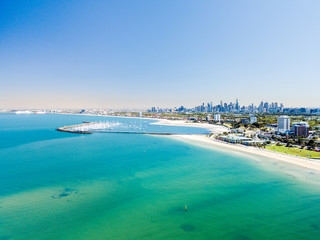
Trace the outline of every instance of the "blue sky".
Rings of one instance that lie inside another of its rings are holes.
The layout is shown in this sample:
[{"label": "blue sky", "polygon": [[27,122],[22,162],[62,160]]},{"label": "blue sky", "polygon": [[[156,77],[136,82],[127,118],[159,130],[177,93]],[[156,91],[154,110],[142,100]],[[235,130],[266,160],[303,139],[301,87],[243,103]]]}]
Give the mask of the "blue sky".
[{"label": "blue sky", "polygon": [[71,107],[135,108],[157,106],[194,106],[210,100],[217,104],[221,100],[229,102],[239,98],[240,104],[258,103],[262,100],[282,102],[287,106],[320,107],[320,1],[269,0],[265,1],[190,1],[186,0],[150,1],[58,1],[25,1],[5,0],[0,2],[0,79],[1,83],[0,108],[34,107],[45,108]]}]

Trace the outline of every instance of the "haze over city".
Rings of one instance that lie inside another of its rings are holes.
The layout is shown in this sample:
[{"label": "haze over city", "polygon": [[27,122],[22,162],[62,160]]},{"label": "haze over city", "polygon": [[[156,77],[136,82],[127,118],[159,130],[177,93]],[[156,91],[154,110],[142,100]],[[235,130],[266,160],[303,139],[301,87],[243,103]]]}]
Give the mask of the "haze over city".
[{"label": "haze over city", "polygon": [[88,108],[92,107],[111,108],[148,108],[153,106],[166,107],[182,106],[190,107],[206,102],[234,102],[237,97],[242,105],[257,104],[261,101],[280,102],[289,107],[320,107],[319,82],[320,70],[320,32],[319,1],[286,1],[103,1],[0,1],[0,75],[1,85],[0,108]]}]

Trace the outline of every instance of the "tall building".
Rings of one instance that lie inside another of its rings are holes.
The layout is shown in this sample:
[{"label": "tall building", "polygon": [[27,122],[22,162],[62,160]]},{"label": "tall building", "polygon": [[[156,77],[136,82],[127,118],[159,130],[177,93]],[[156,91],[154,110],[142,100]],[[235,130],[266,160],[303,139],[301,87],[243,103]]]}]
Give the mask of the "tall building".
[{"label": "tall building", "polygon": [[257,121],[257,117],[253,116],[255,115],[250,115],[250,124],[256,123]]},{"label": "tall building", "polygon": [[220,114],[214,114],[214,121],[216,122],[220,122]]},{"label": "tall building", "polygon": [[280,112],[283,112],[283,104],[281,102],[280,107]]},{"label": "tall building", "polygon": [[306,122],[294,122],[296,123],[292,123],[292,133],[293,131],[294,135],[299,136],[304,136],[308,137],[309,135],[309,124]]},{"label": "tall building", "polygon": [[264,105],[263,101],[261,101],[260,106],[262,109],[263,107],[263,103]]},{"label": "tall building", "polygon": [[278,124],[278,131],[282,133],[285,133],[290,130],[290,118],[287,116],[281,116],[280,118],[279,116],[277,120]]},{"label": "tall building", "polygon": [[207,112],[212,112],[212,101],[211,103],[207,103]]}]

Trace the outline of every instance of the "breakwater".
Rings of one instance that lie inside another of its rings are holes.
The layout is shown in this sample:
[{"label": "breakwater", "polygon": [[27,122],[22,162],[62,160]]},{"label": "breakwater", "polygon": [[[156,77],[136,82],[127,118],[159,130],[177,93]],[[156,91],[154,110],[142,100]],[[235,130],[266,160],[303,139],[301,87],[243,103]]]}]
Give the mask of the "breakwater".
[{"label": "breakwater", "polygon": [[104,130],[95,129],[89,130],[78,130],[83,128],[81,127],[85,127],[92,124],[95,124],[95,122],[83,122],[82,124],[66,126],[55,129],[58,131],[71,133],[80,134],[91,134],[95,132],[98,133],[113,133],[132,134],[138,134],[157,135],[193,135],[195,134],[187,133],[180,133],[160,132],[156,132],[136,131],[124,131]]},{"label": "breakwater", "polygon": [[73,125],[61,127],[56,129],[58,131],[71,133],[82,134],[92,134],[92,132],[90,131],[86,131],[76,130],[74,129],[80,127],[85,126],[93,123],[91,122],[84,122],[83,124]]}]

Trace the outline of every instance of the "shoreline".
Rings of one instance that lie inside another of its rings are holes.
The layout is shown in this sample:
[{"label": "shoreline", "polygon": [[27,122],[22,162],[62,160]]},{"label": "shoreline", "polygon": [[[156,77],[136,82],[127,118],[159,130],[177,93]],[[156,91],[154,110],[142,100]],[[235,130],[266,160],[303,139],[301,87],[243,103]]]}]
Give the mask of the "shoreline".
[{"label": "shoreline", "polygon": [[[289,164],[297,166],[303,168],[307,169],[314,170],[320,173],[320,159],[318,160],[311,159],[278,152],[271,151],[263,148],[252,147],[239,144],[235,144],[223,142],[215,139],[206,135],[181,135],[177,134],[179,135],[170,136],[176,139],[181,140],[187,141],[189,143],[194,144],[199,143],[197,144],[204,146],[200,143],[205,143],[216,148],[225,150],[229,152],[234,151],[252,155],[259,156]],[[186,122],[183,120],[169,121],[171,120],[162,119],[157,122],[151,124],[160,125],[164,125],[192,127],[197,127],[206,128],[213,133],[220,134],[230,130],[223,126],[204,123],[198,123]]]},{"label": "shoreline", "polygon": [[[188,143],[195,144],[197,143],[204,147],[201,143],[205,143],[211,146],[218,148],[222,148],[228,151],[233,150],[233,151],[245,153],[251,155],[259,156],[274,160],[279,161],[290,164],[300,167],[316,171],[320,173],[320,160],[316,160],[282,153],[276,152],[271,151],[266,149],[246,146],[238,144],[233,144],[220,141],[206,135],[189,135],[178,134],[170,136],[171,137],[180,140],[188,141]],[[172,120],[164,119],[144,118],[136,117],[114,116],[103,115],[87,114],[76,114],[58,113],[54,113],[57,114],[73,115],[84,116],[97,116],[104,117],[127,118],[134,118],[148,120],[152,120],[156,121],[149,124],[157,125],[176,126],[191,127],[204,128],[212,133],[219,134],[230,130],[228,128],[223,126],[205,123],[200,123],[186,122],[186,120]]]},{"label": "shoreline", "polygon": [[162,119],[158,119],[158,121],[150,124],[154,125],[158,125],[173,126],[192,127],[200,128],[204,128],[208,130],[212,133],[219,134],[224,132],[228,132],[231,131],[227,127],[220,125],[206,123],[202,123],[186,122],[186,120],[174,120]]},{"label": "shoreline", "polygon": [[320,173],[320,161],[286,154],[275,152],[270,151],[262,148],[250,147],[238,144],[233,144],[229,143],[221,142],[212,138],[210,138],[204,135],[175,135],[174,138],[179,140],[186,141],[191,144],[202,143],[206,143],[209,148],[210,144],[212,147],[221,148],[230,152],[231,150],[248,154],[252,154],[257,156],[261,156],[270,159],[279,161],[290,164],[307,169],[316,171]]}]

